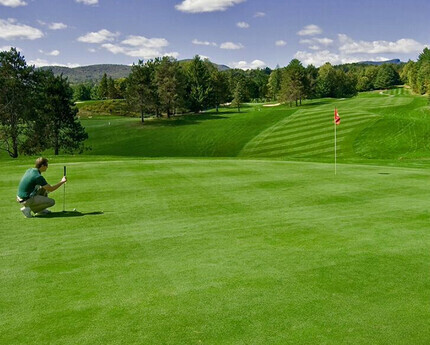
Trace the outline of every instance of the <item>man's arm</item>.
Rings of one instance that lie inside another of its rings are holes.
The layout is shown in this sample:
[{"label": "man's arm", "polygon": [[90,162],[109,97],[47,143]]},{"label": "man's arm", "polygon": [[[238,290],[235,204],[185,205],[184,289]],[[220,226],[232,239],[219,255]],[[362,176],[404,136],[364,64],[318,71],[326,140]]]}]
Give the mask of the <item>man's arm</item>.
[{"label": "man's arm", "polygon": [[62,180],[58,183],[56,185],[52,186],[49,184],[44,185],[42,188],[43,188],[49,192],[52,192],[56,190],[62,185],[67,182],[67,180],[66,176],[63,176]]}]

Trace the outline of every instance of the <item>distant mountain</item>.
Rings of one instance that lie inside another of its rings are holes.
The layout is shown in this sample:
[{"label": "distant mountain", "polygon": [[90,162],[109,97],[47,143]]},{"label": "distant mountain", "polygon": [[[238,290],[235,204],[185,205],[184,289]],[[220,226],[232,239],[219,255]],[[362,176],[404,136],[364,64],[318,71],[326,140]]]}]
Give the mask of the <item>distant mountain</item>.
[{"label": "distant mountain", "polygon": [[[56,75],[64,74],[62,75],[68,78],[69,82],[73,84],[89,82],[99,82],[105,73],[114,79],[116,79],[128,77],[131,71],[131,66],[126,65],[108,64],[100,64],[94,65],[84,66],[72,68],[60,66],[45,66],[40,68],[43,70],[50,70]],[[230,69],[230,67],[223,65],[214,64],[220,72],[222,71]],[[189,61],[191,60],[181,60],[179,63]]]},{"label": "distant mountain", "polygon": [[393,60],[379,61],[366,61],[358,62],[358,64],[370,65],[374,65],[391,64],[399,64],[403,63],[399,60],[401,59],[391,59]]},{"label": "distant mountain", "polygon": [[130,74],[131,70],[131,66],[124,65],[104,64],[100,64],[98,65],[94,65],[71,68],[59,66],[49,66],[41,67],[41,69],[46,70],[50,70],[56,75],[64,74],[62,75],[68,78],[70,83],[96,82],[100,81],[104,73],[110,76],[114,79],[125,78]]}]

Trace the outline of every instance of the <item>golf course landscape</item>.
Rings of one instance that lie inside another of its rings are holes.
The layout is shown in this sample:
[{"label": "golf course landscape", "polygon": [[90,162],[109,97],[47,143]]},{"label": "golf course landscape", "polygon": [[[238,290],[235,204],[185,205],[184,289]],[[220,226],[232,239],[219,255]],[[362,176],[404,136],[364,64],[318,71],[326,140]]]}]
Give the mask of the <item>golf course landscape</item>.
[{"label": "golf course landscape", "polygon": [[[69,182],[51,195],[56,201],[51,214],[25,219],[15,199],[18,184],[24,172],[34,165],[35,156],[20,156],[17,160],[0,153],[0,239],[0,344],[306,344],[430,344],[430,301],[429,297],[430,251],[430,109],[428,96],[413,95],[407,88],[364,92],[346,99],[324,98],[304,101],[301,107],[248,102],[239,112],[233,107],[162,119],[150,118],[142,124],[139,118],[112,116],[102,113],[79,118],[90,138],[84,143],[89,148],[80,155],[55,155],[48,150],[49,168],[44,175],[50,184],[59,182],[65,165]],[[335,175],[333,111],[336,107],[342,120],[337,129],[337,167]]]}]

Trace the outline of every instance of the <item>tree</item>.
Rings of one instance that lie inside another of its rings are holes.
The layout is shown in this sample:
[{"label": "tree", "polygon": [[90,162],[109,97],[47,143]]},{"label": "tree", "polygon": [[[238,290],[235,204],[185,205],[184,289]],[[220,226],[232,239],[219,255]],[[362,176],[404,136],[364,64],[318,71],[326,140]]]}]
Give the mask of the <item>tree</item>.
[{"label": "tree", "polygon": [[92,85],[90,84],[78,84],[73,87],[73,99],[76,101],[82,101],[91,100],[92,94]]},{"label": "tree", "polygon": [[157,86],[157,90],[161,109],[166,112],[167,116],[169,117],[176,111],[177,107],[181,106],[184,99],[183,95],[185,83],[183,73],[176,59],[166,56],[161,59],[155,71],[155,83]]},{"label": "tree", "polygon": [[108,96],[108,80],[107,75],[105,72],[98,86],[98,98],[101,99],[106,99]]},{"label": "tree", "polygon": [[238,112],[240,112],[241,104],[243,102],[244,96],[244,83],[240,78],[236,85],[236,87],[234,93],[234,97],[232,103],[232,105],[237,107],[238,108]]},{"label": "tree", "polygon": [[430,61],[422,61],[417,72],[417,87],[418,91],[420,94],[424,94],[428,92],[430,92]]},{"label": "tree", "polygon": [[278,65],[277,68],[271,72],[271,73],[268,80],[268,94],[269,98],[273,101],[277,100],[281,89],[282,74],[281,70]]},{"label": "tree", "polygon": [[384,64],[378,67],[378,74],[377,74],[374,86],[378,89],[384,89],[389,88],[395,85],[399,82],[399,75],[396,70],[395,70],[391,64]]},{"label": "tree", "polygon": [[217,70],[218,69],[213,69],[210,76],[213,90],[213,101],[216,108],[216,112],[218,112],[219,105],[226,102],[228,98],[229,94],[228,89],[228,82],[226,74]]},{"label": "tree", "polygon": [[36,147],[40,150],[50,148],[54,149],[54,154],[58,155],[61,148],[68,153],[72,153],[75,151],[82,152],[84,147],[83,142],[89,137],[76,116],[78,111],[73,102],[73,91],[69,84],[67,79],[62,76],[56,76],[50,71],[45,71],[41,76],[41,81],[39,98],[41,102],[38,111],[38,117],[31,127],[30,134],[26,143],[26,153],[34,153],[32,148]]},{"label": "tree", "polygon": [[318,97],[334,97],[334,92],[336,85],[336,74],[335,70],[331,64],[327,62],[322,66],[318,69],[317,85],[316,85]]},{"label": "tree", "polygon": [[116,88],[115,83],[112,77],[109,77],[107,81],[107,98],[111,99],[115,99],[118,98],[118,92]]},{"label": "tree", "polygon": [[318,75],[318,69],[314,66],[311,64],[306,67],[306,77],[307,81],[306,86],[307,87],[306,91],[305,91],[308,98],[316,98],[316,87]]},{"label": "tree", "polygon": [[187,91],[189,106],[190,110],[196,113],[200,111],[209,107],[211,99],[213,95],[213,86],[211,85],[211,81],[209,69],[207,65],[202,61],[197,54],[189,64],[188,64],[186,72],[187,82]]},{"label": "tree", "polygon": [[280,97],[283,101],[295,101],[297,107],[299,102],[301,103],[302,99],[306,97],[307,83],[305,69],[299,60],[293,59],[287,67],[283,69],[281,86]]},{"label": "tree", "polygon": [[145,112],[149,110],[153,101],[151,91],[151,70],[148,64],[144,64],[142,60],[138,60],[138,64],[133,64],[130,75],[127,80],[127,84],[126,99],[129,105],[133,108],[137,107],[141,115],[141,122],[144,123],[144,116]]},{"label": "tree", "polygon": [[0,52],[0,149],[4,150],[13,158],[17,158],[21,147],[25,139],[23,135],[29,124],[34,119],[35,113],[34,101],[36,100],[35,94],[36,86],[35,82],[36,80],[34,67],[27,66],[24,58],[14,47],[9,50]]}]

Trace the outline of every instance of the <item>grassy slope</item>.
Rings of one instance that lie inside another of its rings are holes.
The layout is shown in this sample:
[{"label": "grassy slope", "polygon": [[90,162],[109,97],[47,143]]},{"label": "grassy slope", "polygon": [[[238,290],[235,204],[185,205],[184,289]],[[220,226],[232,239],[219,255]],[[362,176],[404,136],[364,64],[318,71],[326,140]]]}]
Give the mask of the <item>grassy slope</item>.
[{"label": "grassy slope", "polygon": [[188,115],[168,120],[148,120],[145,125],[141,124],[139,119],[127,118],[117,118],[101,117],[83,120],[83,124],[87,129],[90,135],[89,145],[93,146],[89,154],[106,155],[160,157],[196,157],[200,156],[211,157],[233,157],[237,155],[246,143],[266,128],[270,127],[296,111],[298,109],[284,108],[266,108],[259,106],[244,107],[242,113],[233,112],[229,109],[222,109],[221,113],[211,112],[195,115]]},{"label": "grassy slope", "polygon": [[[162,159],[146,160],[76,162],[69,165],[69,182],[67,190],[67,209],[77,207],[83,214],[103,210],[105,214],[70,217],[27,219],[17,217],[17,206],[9,196],[14,195],[17,181],[27,165],[6,162],[0,173],[1,262],[0,287],[0,344],[260,344],[427,344],[429,338],[430,306],[428,297],[429,245],[429,172],[425,169],[395,168],[372,166],[344,165],[336,178],[331,165],[320,163],[295,163],[260,161]],[[62,164],[51,164],[47,174],[48,181],[57,180]],[[53,211],[61,211],[62,191],[53,193],[59,203]]]},{"label": "grassy slope", "polygon": [[408,91],[400,88],[392,91],[362,93],[356,98],[339,100],[327,99],[308,101],[304,106],[297,108],[290,108],[286,106],[273,107],[249,106],[241,114],[235,113],[233,109],[223,108],[221,113],[209,112],[198,115],[190,115],[170,120],[152,120],[142,126],[137,119],[104,117],[82,120],[88,130],[90,135],[89,144],[94,148],[88,154],[106,155],[158,157],[228,157],[292,159],[332,159],[334,147],[333,108],[337,107],[341,117],[341,125],[337,127],[338,157],[344,161],[354,159],[378,159],[429,158],[430,113],[426,98],[410,95]]}]

